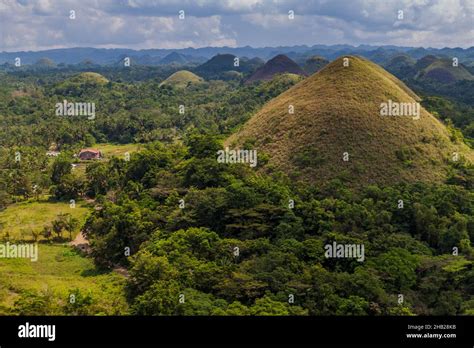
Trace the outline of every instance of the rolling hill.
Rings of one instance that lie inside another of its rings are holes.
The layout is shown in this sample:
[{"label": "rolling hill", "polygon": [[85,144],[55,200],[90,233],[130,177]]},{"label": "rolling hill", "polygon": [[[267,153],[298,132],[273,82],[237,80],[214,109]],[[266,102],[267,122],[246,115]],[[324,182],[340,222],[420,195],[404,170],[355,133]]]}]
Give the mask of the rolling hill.
[{"label": "rolling hill", "polygon": [[264,65],[257,69],[246,81],[247,84],[259,81],[271,80],[274,76],[278,74],[289,73],[305,76],[306,74],[295,62],[286,56],[281,54],[276,56],[270,60]]},{"label": "rolling hill", "polygon": [[[441,122],[421,107],[419,119],[409,116],[381,116],[381,104],[390,101],[404,103],[416,103],[420,98],[395,77],[377,65],[360,57],[349,56],[349,66],[343,66],[343,57],[334,61],[317,73],[299,83],[269,102],[238,131],[226,140],[225,145],[234,148],[244,148],[257,149],[258,153],[268,155],[268,163],[259,169],[264,171],[281,170],[292,178],[319,184],[338,178],[355,187],[373,183],[386,184],[397,182],[439,182],[445,179],[453,152],[457,152],[472,162],[473,152],[466,145],[452,143],[448,130]],[[290,106],[294,106],[294,114],[289,113]]]},{"label": "rolling hill", "polygon": [[85,72],[70,77],[56,84],[54,90],[56,94],[63,95],[78,96],[82,94],[86,89],[91,93],[95,93],[96,90],[107,84],[110,81],[102,75],[97,73],[91,72]]},{"label": "rolling hill", "polygon": [[415,77],[415,79],[420,80],[428,80],[433,81],[444,84],[447,84],[463,80],[474,80],[474,76],[461,64],[458,64],[458,66],[453,66],[453,62],[452,59],[446,58],[437,58],[430,61],[425,60],[422,64],[418,64],[418,67],[422,67]]},{"label": "rolling hill", "polygon": [[329,63],[329,61],[322,57],[318,56],[314,56],[308,59],[307,59],[303,67],[303,70],[309,75],[311,75],[316,72],[320,70]]},{"label": "rolling hill", "polygon": [[172,52],[160,60],[160,64],[166,65],[169,64],[173,64],[180,65],[188,63],[186,57],[176,52]]},{"label": "rolling hill", "polygon": [[85,72],[74,76],[68,79],[67,82],[75,84],[95,84],[100,85],[105,84],[109,82],[109,80],[102,75],[97,73],[91,72]]},{"label": "rolling hill", "polygon": [[415,65],[416,61],[408,55],[404,54],[399,54],[401,55],[396,55],[390,59],[388,63],[384,65],[384,68],[391,73],[401,79],[407,77],[413,77],[416,73]]},{"label": "rolling hill", "polygon": [[55,62],[52,60],[48,58],[41,58],[34,64],[38,67],[45,68],[51,68],[56,66]]},{"label": "rolling hill", "polygon": [[176,88],[185,88],[192,84],[197,84],[205,81],[200,77],[189,71],[185,70],[181,70],[174,73],[161,83],[160,86],[172,86]]},{"label": "rolling hill", "polygon": [[231,54],[218,54],[194,69],[193,72],[207,79],[221,79],[225,80],[239,78],[243,76],[239,74],[249,74],[251,73],[262,64],[261,59],[257,58],[249,59],[246,57],[240,57],[236,66],[237,57]]},{"label": "rolling hill", "polygon": [[421,70],[424,69],[434,62],[438,59],[436,56],[432,55],[427,55],[417,60],[415,67],[417,70]]}]

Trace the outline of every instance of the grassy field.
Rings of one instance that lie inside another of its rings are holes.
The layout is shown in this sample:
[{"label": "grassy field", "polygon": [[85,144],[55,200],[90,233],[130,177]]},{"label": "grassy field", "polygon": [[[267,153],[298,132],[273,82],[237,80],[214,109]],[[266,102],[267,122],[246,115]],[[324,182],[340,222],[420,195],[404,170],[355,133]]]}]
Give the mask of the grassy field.
[{"label": "grassy field", "polygon": [[[13,305],[26,292],[38,294],[49,294],[55,309],[61,314],[61,308],[68,303],[71,293],[80,294],[91,297],[93,303],[88,304],[94,314],[121,314],[125,313],[127,306],[124,296],[123,289],[125,278],[114,272],[103,273],[95,268],[92,259],[79,255],[72,247],[65,245],[57,245],[39,244],[38,261],[33,263],[28,259],[0,259],[0,315],[10,314],[12,310],[19,310]],[[32,297],[27,295],[28,301],[32,301]]]},{"label": "grassy field", "polygon": [[124,158],[126,152],[129,152],[131,154],[134,152],[139,151],[142,145],[140,144],[118,144],[104,143],[99,144],[95,144],[94,148],[99,149],[102,153],[105,159],[109,159],[114,156],[121,158]]},{"label": "grassy field", "polygon": [[[22,314],[29,315],[114,315],[127,314],[128,307],[124,292],[126,277],[116,272],[98,270],[94,264],[93,259],[82,255],[67,243],[49,243],[40,235],[38,246],[38,259],[35,263],[28,259],[17,258],[13,259],[0,258],[0,315]],[[76,202],[75,207],[71,207],[69,202],[56,202],[48,201],[48,197],[44,196],[37,201],[33,199],[13,204],[0,213],[0,244],[7,240],[11,243],[30,243],[34,241],[32,231],[41,231],[61,214],[68,213],[79,221],[79,226],[83,225],[91,209],[86,202],[80,201]],[[102,151],[106,161],[113,156],[121,157],[127,152],[138,151],[139,145],[132,144],[126,145],[99,144],[95,146]],[[63,236],[68,239],[68,233],[64,231]],[[72,294],[77,301],[71,302]],[[79,232],[79,227],[72,237]],[[80,165],[87,165],[84,161]],[[74,170],[80,170],[79,166]]]},{"label": "grassy field", "polygon": [[[17,314],[23,314],[34,315],[39,314],[52,315],[73,314],[113,315],[127,313],[127,304],[124,295],[124,290],[125,277],[115,272],[104,272],[96,268],[92,259],[82,255],[66,243],[62,244],[56,243],[52,244],[43,242],[38,243],[38,259],[34,263],[30,259],[18,258],[12,259],[0,258],[0,315]],[[15,204],[0,213],[0,221],[2,225],[0,241],[7,231],[10,235],[10,241],[32,242],[31,229],[41,230],[45,224],[49,224],[61,213],[69,213],[83,224],[90,210],[84,202],[78,202],[75,208],[71,208],[69,203],[51,202],[44,200],[37,201],[29,201]],[[70,300],[71,293],[78,298],[77,304],[71,305]]]},{"label": "grassy field", "polygon": [[57,216],[62,213],[68,213],[79,220],[81,226],[86,218],[89,210],[84,203],[77,202],[75,208],[71,208],[69,203],[65,202],[50,202],[46,200],[30,201],[13,204],[0,213],[0,241],[8,233],[11,240],[18,240],[33,241],[31,230],[41,231],[45,225],[56,219]]}]

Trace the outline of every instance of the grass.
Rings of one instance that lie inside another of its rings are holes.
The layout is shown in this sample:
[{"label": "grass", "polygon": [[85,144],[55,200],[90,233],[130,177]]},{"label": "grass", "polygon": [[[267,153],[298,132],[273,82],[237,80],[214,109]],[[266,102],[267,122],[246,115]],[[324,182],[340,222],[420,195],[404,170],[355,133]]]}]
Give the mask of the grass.
[{"label": "grass", "polygon": [[438,59],[432,63],[424,69],[424,74],[427,74],[431,72],[436,70],[448,72],[456,81],[461,80],[474,80],[474,76],[471,75],[468,70],[467,70],[461,65],[456,66],[458,67],[453,67],[451,59]]},{"label": "grass", "polygon": [[[74,314],[113,315],[127,314],[128,308],[124,291],[126,280],[124,276],[117,273],[97,269],[92,259],[82,255],[66,243],[48,243],[40,235],[38,246],[38,259],[35,263],[28,259],[0,259],[0,315],[23,314],[70,315]],[[30,243],[34,241],[32,231],[41,231],[45,225],[49,225],[60,213],[69,213],[83,225],[91,209],[85,202],[77,201],[75,207],[71,207],[69,202],[57,202],[49,201],[47,195],[38,200],[32,199],[10,205],[0,213],[0,242],[4,242],[7,232],[9,242]],[[99,144],[98,148],[104,153],[106,160],[114,156],[122,156],[127,152],[138,151],[139,145],[135,144],[118,145],[108,144]],[[71,305],[69,298],[73,294],[82,300],[79,304]],[[36,308],[48,308],[40,313]],[[67,238],[67,231],[62,235]]]},{"label": "grass", "polygon": [[140,150],[142,146],[141,144],[119,144],[103,143],[99,143],[93,147],[99,149],[102,153],[105,159],[109,159],[114,156],[122,158],[124,158],[126,152],[130,153],[136,152]]},{"label": "grass", "polygon": [[[56,243],[52,244],[42,242],[38,243],[38,259],[35,263],[28,259],[12,259],[0,258],[0,315],[25,313],[17,310],[19,305],[15,305],[19,300],[31,310],[35,310],[31,303],[39,299],[43,300],[47,299],[48,307],[46,314],[71,314],[67,308],[69,296],[74,293],[89,297],[90,301],[80,308],[81,312],[72,312],[72,314],[100,314],[115,315],[127,313],[127,305],[124,293],[125,277],[115,272],[107,272],[97,269],[92,259],[82,255],[69,245]],[[78,202],[75,208],[70,208],[69,203],[57,202],[51,202],[44,199],[39,201],[29,201],[13,204],[0,213],[0,220],[3,225],[0,235],[0,241],[7,231],[10,235],[10,239],[25,242],[33,242],[31,232],[25,233],[31,229],[41,230],[45,224],[49,224],[61,213],[69,213],[83,223],[88,215],[89,209],[84,203]]]},{"label": "grass", "polygon": [[55,301],[63,305],[67,303],[70,294],[77,289],[83,294],[88,294],[93,298],[96,305],[95,310],[105,314],[123,314],[127,307],[123,291],[125,281],[124,277],[114,272],[101,272],[95,267],[91,259],[81,256],[71,247],[64,245],[55,245],[39,244],[39,256],[37,262],[32,262],[28,259],[0,259],[0,314],[7,314],[13,309],[15,301],[26,291],[32,291],[36,293],[47,291],[54,294]]},{"label": "grass", "polygon": [[169,85],[178,88],[184,88],[188,86],[190,84],[195,84],[200,83],[204,81],[202,78],[191,72],[186,70],[182,70],[176,72],[170,76],[160,84],[160,86],[165,85]]},{"label": "grass", "polygon": [[[342,57],[334,61],[317,73],[305,79],[270,101],[236,133],[226,140],[225,146],[239,148],[249,139],[258,139],[253,149],[269,154],[269,165],[294,177],[295,170],[300,173],[297,177],[307,182],[324,183],[337,177],[338,173],[348,172],[354,187],[370,184],[392,184],[398,182],[442,182],[450,171],[445,162],[451,152],[458,152],[470,161],[474,160],[473,151],[463,144],[456,144],[451,140],[447,127],[421,107],[419,121],[407,116],[393,117],[380,117],[380,105],[390,100],[397,102],[412,103],[419,101],[419,97],[398,79],[377,65],[363,58],[349,56],[349,66],[344,66]],[[295,166],[294,158],[308,153],[324,155],[325,161],[303,169]],[[404,149],[415,149],[409,163],[398,158]],[[345,152],[350,153],[350,161],[344,162],[341,155]],[[294,115],[288,112],[288,105],[294,105]],[[439,138],[439,142],[425,140]],[[292,137],[285,136],[291,132]]]},{"label": "grass", "polygon": [[31,200],[25,202],[17,203],[10,206],[0,213],[0,240],[4,238],[8,232],[11,240],[16,240],[33,241],[31,230],[41,231],[45,225],[56,219],[57,215],[64,213],[68,213],[79,220],[82,224],[85,220],[89,210],[84,203],[77,202],[75,208],[71,208],[69,202],[52,202],[45,200],[35,201]]},{"label": "grass", "polygon": [[90,83],[101,84],[105,84],[109,82],[108,78],[107,80],[103,75],[97,73],[91,72],[84,72],[70,78],[69,80],[70,82],[79,83]]}]

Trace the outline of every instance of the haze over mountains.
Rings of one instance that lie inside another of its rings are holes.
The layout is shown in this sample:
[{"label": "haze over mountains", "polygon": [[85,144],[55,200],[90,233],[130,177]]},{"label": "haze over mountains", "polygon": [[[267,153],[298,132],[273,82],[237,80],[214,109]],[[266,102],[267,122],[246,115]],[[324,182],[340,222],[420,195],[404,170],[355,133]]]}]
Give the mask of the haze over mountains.
[{"label": "haze over mountains", "polygon": [[77,64],[87,59],[96,64],[107,65],[113,64],[127,56],[139,64],[159,65],[167,62],[170,57],[162,61],[165,57],[171,54],[171,61],[183,59],[187,61],[194,60],[201,62],[218,54],[230,54],[240,57],[247,57],[251,58],[258,57],[265,60],[269,60],[279,54],[284,54],[297,62],[310,58],[317,55],[329,60],[333,60],[343,55],[359,55],[378,63],[382,63],[399,54],[405,54],[415,59],[419,59],[430,54],[437,56],[458,57],[460,62],[472,62],[474,58],[474,47],[466,48],[446,48],[438,49],[434,48],[361,45],[357,46],[345,45],[317,45],[309,46],[303,45],[301,46],[288,46],[253,48],[249,46],[241,47],[211,47],[176,49],[149,49],[145,50],[89,48],[78,48],[56,49],[41,51],[0,52],[0,64],[7,63],[13,64],[15,58],[20,57],[23,64],[33,64],[42,58],[48,58],[57,64]]}]

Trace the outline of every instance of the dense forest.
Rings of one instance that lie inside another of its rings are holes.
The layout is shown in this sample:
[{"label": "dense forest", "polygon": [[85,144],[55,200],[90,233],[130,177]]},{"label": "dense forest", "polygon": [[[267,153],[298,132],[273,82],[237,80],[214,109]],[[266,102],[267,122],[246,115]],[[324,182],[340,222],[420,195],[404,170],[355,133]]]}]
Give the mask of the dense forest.
[{"label": "dense forest", "polygon": [[[66,67],[60,68],[0,72],[0,210],[21,202],[33,202],[45,196],[50,202],[93,201],[90,214],[81,226],[73,227],[79,222],[60,215],[51,228],[41,226],[42,244],[57,242],[50,230],[81,230],[90,242],[91,256],[99,269],[106,270],[120,267],[128,271],[124,290],[128,306],[122,312],[139,315],[474,315],[474,167],[464,160],[449,164],[450,172],[444,184],[400,183],[354,188],[343,177],[318,185],[301,182],[278,170],[256,171],[244,164],[227,165],[216,161],[216,152],[223,148],[223,142],[267,102],[296,84],[299,80],[282,74],[269,81],[246,85],[239,77],[215,80],[216,72],[210,70],[205,82],[180,89],[161,83],[178,68],[166,67]],[[423,98],[422,105],[447,126],[453,139],[471,146],[474,138],[474,104],[469,93],[459,93],[432,83],[407,79],[408,85]],[[26,293],[16,302],[16,313],[30,313],[40,306],[44,314],[97,314],[98,300],[77,293],[78,302],[61,306],[39,291]],[[73,169],[80,161],[73,155],[83,148],[105,144],[142,144],[142,149],[127,156],[111,156],[107,161],[88,161],[83,172]],[[93,121],[81,116],[57,117],[54,105],[64,101],[87,101],[96,104],[96,117]],[[326,258],[324,246],[333,242],[365,245],[365,260]],[[456,83],[458,90],[472,91],[472,80]],[[85,70],[101,74],[102,79],[84,79]],[[56,157],[48,157],[46,152],[52,149],[61,153]],[[259,167],[269,159],[261,153]],[[4,233],[3,240],[15,240]],[[242,70],[247,77],[253,70]]]}]

